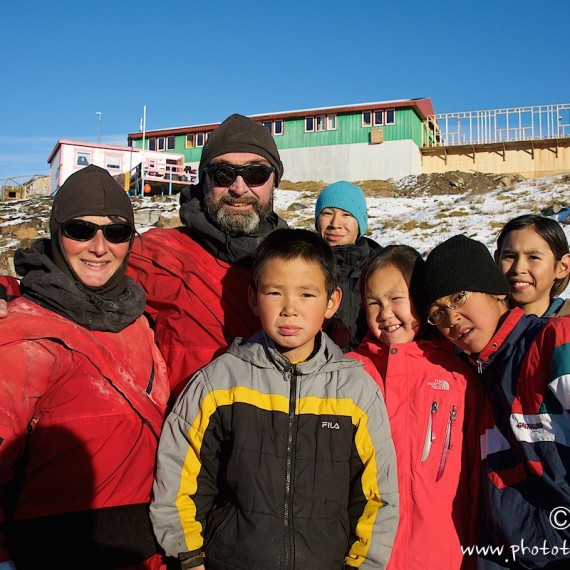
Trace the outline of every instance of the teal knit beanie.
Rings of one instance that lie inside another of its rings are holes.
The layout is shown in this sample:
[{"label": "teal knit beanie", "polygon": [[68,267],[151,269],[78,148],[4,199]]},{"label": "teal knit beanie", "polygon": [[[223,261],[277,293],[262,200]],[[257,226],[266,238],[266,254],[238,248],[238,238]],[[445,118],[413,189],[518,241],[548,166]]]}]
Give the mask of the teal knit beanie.
[{"label": "teal knit beanie", "polygon": [[326,208],[337,208],[348,212],[357,220],[359,228],[359,237],[364,235],[368,226],[367,209],[366,202],[363,190],[359,187],[346,181],[338,181],[324,188],[319,195],[316,203],[315,214],[315,222],[321,211]]}]

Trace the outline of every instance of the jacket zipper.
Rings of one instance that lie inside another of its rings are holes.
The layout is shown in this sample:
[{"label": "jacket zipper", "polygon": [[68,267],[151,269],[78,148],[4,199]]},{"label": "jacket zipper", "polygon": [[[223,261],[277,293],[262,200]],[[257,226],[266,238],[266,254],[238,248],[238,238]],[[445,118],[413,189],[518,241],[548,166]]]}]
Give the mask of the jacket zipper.
[{"label": "jacket zipper", "polygon": [[450,413],[447,425],[444,443],[442,453],[438,470],[436,477],[437,482],[442,476],[444,472],[449,452],[452,446],[452,435],[453,425],[456,420],[457,414],[457,406],[451,405]]},{"label": "jacket zipper", "polygon": [[294,556],[293,558],[294,547],[292,521],[292,486],[294,466],[294,455],[296,440],[296,393],[297,381],[296,368],[292,367],[286,374],[290,384],[288,423],[286,465],[285,495],[284,510],[284,525],[285,557],[283,569],[294,568]]},{"label": "jacket zipper", "polygon": [[434,414],[438,412],[439,404],[434,401],[431,404],[430,415],[429,415],[427,428],[421,460],[423,462],[427,460],[429,456],[431,448],[433,437],[432,428],[433,430],[433,422]]},{"label": "jacket zipper", "polygon": [[154,362],[153,360],[151,367],[151,371],[150,375],[145,392],[150,395],[152,390],[155,374],[155,369]]}]

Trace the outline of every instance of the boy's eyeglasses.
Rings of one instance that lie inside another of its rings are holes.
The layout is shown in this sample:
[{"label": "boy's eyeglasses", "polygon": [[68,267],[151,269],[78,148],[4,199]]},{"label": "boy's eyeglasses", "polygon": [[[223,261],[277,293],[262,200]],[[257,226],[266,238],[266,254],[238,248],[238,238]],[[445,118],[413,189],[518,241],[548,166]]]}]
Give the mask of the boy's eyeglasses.
[{"label": "boy's eyeglasses", "polygon": [[462,307],[465,303],[467,299],[467,291],[462,291],[451,295],[449,303],[445,304],[441,307],[434,308],[434,310],[430,312],[427,318],[427,322],[431,325],[437,326],[445,321],[447,315],[446,310],[456,310]]},{"label": "boy's eyeglasses", "polygon": [[242,177],[245,183],[249,186],[259,186],[267,182],[271,174],[275,171],[274,167],[258,164],[241,165],[237,166],[223,163],[217,164],[210,164],[203,170],[208,174],[210,178],[217,186],[228,187],[234,183],[238,175]]},{"label": "boy's eyeglasses", "polygon": [[128,223],[122,222],[117,222],[104,225],[100,225],[84,220],[72,220],[62,224],[61,228],[62,234],[71,239],[77,241],[89,241],[94,237],[99,229],[103,232],[103,235],[108,242],[115,244],[127,242],[132,238],[135,230],[133,226]]}]

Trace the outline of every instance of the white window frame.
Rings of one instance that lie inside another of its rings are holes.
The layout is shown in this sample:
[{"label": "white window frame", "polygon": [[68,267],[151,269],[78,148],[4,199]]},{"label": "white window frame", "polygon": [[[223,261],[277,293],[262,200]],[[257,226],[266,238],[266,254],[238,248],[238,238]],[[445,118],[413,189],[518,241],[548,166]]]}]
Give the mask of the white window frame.
[{"label": "white window frame", "polygon": [[204,132],[199,132],[201,133],[196,133],[195,139],[196,143],[196,147],[203,147],[206,141],[206,136]]},{"label": "white window frame", "polygon": [[157,151],[164,151],[166,148],[166,142],[165,137],[157,137]]},{"label": "white window frame", "polygon": [[[336,114],[328,115],[321,115],[309,116],[305,117],[305,132],[320,132],[332,130],[336,130],[337,127]],[[312,129],[309,129],[308,126],[309,122],[312,122]]]},{"label": "white window frame", "polygon": [[[396,108],[388,108],[380,110],[379,109],[367,111],[362,111],[362,127],[382,127],[388,125],[392,125],[396,124]],[[370,122],[365,122],[365,115],[370,115]],[[391,120],[388,119],[391,114]],[[378,116],[381,119],[377,120]]]},{"label": "white window frame", "polygon": [[110,154],[106,154],[105,156],[105,160],[106,168],[109,169],[117,170],[121,170],[121,166],[122,162],[121,157],[120,155]]},{"label": "white window frame", "polygon": [[175,150],[176,140],[176,139],[175,135],[169,135],[166,139],[166,149],[169,150]]},{"label": "white window frame", "polygon": [[[76,157],[75,162],[76,166],[80,166],[83,167],[87,166],[91,164],[91,154],[90,152],[80,151],[76,151]],[[79,163],[80,159],[81,158],[86,159],[87,163],[88,164]]]},{"label": "white window frame", "polygon": [[186,149],[190,148],[194,148],[195,144],[195,138],[194,133],[190,133],[185,135],[185,147]]},{"label": "white window frame", "polygon": [[277,119],[275,120],[262,121],[261,124],[268,129],[270,133],[274,136],[278,136],[283,135],[283,128],[284,124],[282,119]]}]

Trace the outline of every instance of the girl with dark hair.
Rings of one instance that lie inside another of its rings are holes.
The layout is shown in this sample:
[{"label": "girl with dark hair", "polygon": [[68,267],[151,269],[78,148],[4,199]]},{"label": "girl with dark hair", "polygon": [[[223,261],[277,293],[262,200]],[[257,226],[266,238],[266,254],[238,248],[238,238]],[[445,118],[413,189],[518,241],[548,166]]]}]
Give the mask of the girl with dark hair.
[{"label": "girl with dark hair", "polygon": [[510,302],[512,306],[521,308],[527,314],[534,314],[540,316],[559,316],[570,314],[570,300],[564,300],[558,296],[566,289],[570,276],[570,252],[566,235],[558,222],[550,218],[531,214],[526,214],[513,219],[505,225],[498,236],[495,260],[503,273],[507,277],[510,287]]},{"label": "girl with dark hair", "polygon": [[474,433],[467,425],[476,409],[475,376],[440,335],[425,341],[426,326],[421,322],[422,305],[416,285],[421,279],[424,263],[418,251],[406,245],[391,245],[377,252],[363,269],[361,275],[361,291],[369,332],[356,351],[346,355],[364,361],[370,358],[381,378],[380,386],[384,393],[397,458],[400,499],[400,521],[387,570],[422,570],[426,568],[444,570],[459,570],[463,561],[462,544],[467,544],[471,500],[468,490],[464,460],[473,458],[475,454],[464,451],[467,443],[475,450],[475,440],[467,442],[467,434]]},{"label": "girl with dark hair", "polygon": [[107,171],[92,165],[72,174],[58,191],[53,204],[50,221],[51,238],[35,242],[32,248],[17,250],[14,262],[21,279],[22,296],[8,303],[8,316],[0,321],[0,532],[0,568],[24,570],[50,565],[60,568],[156,570],[165,567],[154,539],[148,513],[157,445],[169,392],[166,370],[143,312],[146,303],[143,291],[124,272],[135,235],[134,214],[129,197]]}]

